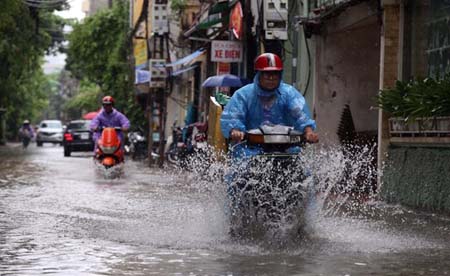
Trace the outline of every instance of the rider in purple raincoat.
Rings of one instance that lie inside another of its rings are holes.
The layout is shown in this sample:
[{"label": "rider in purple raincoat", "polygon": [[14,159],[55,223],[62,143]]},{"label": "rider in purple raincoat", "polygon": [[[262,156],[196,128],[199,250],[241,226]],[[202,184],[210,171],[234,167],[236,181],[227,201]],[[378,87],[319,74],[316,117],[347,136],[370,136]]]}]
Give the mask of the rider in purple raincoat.
[{"label": "rider in purple raincoat", "polygon": [[31,139],[35,138],[34,137],[34,131],[30,124],[30,121],[28,120],[24,120],[22,127],[19,130],[19,134],[21,137],[25,137],[25,136]]},{"label": "rider in purple raincoat", "polygon": [[101,131],[99,131],[99,128],[106,127],[121,127],[122,132],[119,132],[119,137],[122,142],[122,148],[123,146],[123,142],[124,138],[123,131],[127,131],[130,127],[130,123],[128,119],[125,115],[113,108],[114,100],[111,96],[105,96],[102,101],[103,108],[91,122],[90,125],[91,130],[94,132],[93,137],[95,144],[95,150],[97,147],[97,141],[101,135]]}]

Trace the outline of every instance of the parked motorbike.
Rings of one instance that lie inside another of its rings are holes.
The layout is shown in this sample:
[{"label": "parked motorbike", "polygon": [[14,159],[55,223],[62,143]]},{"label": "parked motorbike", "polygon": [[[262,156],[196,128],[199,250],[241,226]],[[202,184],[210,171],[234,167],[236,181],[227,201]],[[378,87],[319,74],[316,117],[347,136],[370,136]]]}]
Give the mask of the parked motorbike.
[{"label": "parked motorbike", "polygon": [[303,141],[302,133],[296,131],[291,127],[276,125],[278,126],[264,126],[258,129],[251,130],[246,133],[246,139],[230,148],[233,158],[233,174],[226,177],[229,186],[231,225],[230,233],[239,237],[252,236],[256,233],[281,230],[289,229],[298,235],[303,231],[304,215],[306,204],[307,187],[304,183],[305,173],[300,165],[299,154]]},{"label": "parked motorbike", "polygon": [[180,166],[189,169],[189,157],[195,154],[201,154],[206,150],[207,146],[207,123],[203,123],[197,122],[184,127],[184,128],[174,125],[172,127],[172,140],[166,153],[167,157],[167,161],[171,164]]},{"label": "parked motorbike", "polygon": [[125,153],[130,154],[133,160],[139,159],[143,159],[147,158],[148,148],[147,139],[144,133],[145,132],[140,129],[137,130],[128,132],[127,136],[128,140],[127,144],[125,146]]},{"label": "parked motorbike", "polygon": [[120,127],[106,127],[101,129],[101,136],[97,142],[97,146],[94,158],[99,164],[103,165],[107,169],[117,165],[124,162],[124,153],[122,147],[122,143],[117,132],[122,130]]}]

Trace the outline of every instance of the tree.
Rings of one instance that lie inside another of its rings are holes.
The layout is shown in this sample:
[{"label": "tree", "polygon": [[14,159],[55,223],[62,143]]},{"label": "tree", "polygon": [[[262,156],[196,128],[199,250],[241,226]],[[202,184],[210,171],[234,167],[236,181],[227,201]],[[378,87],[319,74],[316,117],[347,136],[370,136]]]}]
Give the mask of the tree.
[{"label": "tree", "polygon": [[[145,120],[141,110],[140,113],[133,112],[140,109],[132,97],[129,96],[133,94],[133,86],[130,82],[130,66],[128,60],[131,49],[127,38],[130,31],[128,20],[129,16],[128,1],[121,0],[117,0],[111,9],[102,10],[94,15],[85,19],[82,23],[75,24],[73,30],[69,36],[69,44],[66,68],[78,79],[96,84],[100,89],[100,95],[112,95],[116,100],[116,107],[120,110],[125,112],[133,123],[143,124]],[[87,95],[93,96],[92,91],[87,94],[80,95],[84,100]],[[98,99],[96,100],[97,106],[99,105]],[[77,98],[74,102],[80,101]]]},{"label": "tree", "polygon": [[[25,118],[35,120],[40,116],[39,111],[48,103],[46,91],[49,79],[43,74],[41,67],[45,53],[59,47],[60,39],[63,35],[62,30],[64,22],[56,16],[51,14],[52,9],[44,11],[27,5],[23,1],[9,0],[1,0],[0,6],[0,103],[6,110],[6,121],[10,139],[15,136],[17,128]],[[65,3],[53,6],[53,9],[61,9]]]}]

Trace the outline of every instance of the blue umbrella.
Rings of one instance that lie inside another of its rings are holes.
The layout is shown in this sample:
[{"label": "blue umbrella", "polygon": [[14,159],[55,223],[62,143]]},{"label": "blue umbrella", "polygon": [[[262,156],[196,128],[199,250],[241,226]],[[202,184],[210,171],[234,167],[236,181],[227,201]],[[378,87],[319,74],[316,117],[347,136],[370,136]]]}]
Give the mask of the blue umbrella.
[{"label": "blue umbrella", "polygon": [[222,74],[224,75],[220,75],[212,76],[208,78],[203,82],[202,86],[205,87],[241,87],[249,83],[250,83],[250,81],[246,79],[230,74]]}]

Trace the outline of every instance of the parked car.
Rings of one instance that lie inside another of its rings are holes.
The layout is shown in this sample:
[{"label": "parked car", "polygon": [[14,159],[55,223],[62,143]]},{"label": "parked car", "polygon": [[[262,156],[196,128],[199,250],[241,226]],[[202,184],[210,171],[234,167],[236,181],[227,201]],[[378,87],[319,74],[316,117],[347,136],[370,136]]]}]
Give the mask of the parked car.
[{"label": "parked car", "polygon": [[63,140],[64,152],[64,156],[69,157],[72,152],[89,151],[93,151],[94,147],[93,135],[89,128],[90,120],[73,120],[75,121],[70,121],[64,133]]},{"label": "parked car", "polygon": [[61,121],[59,120],[44,120],[39,124],[36,137],[36,142],[39,147],[43,145],[43,143],[49,143],[58,144],[62,145],[63,139],[63,125]]}]

